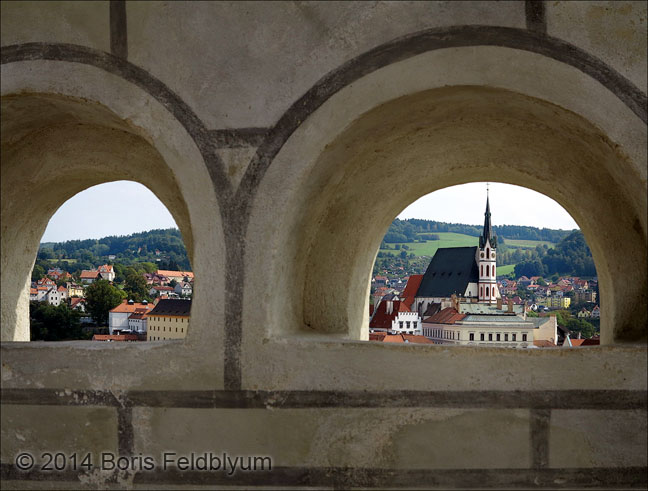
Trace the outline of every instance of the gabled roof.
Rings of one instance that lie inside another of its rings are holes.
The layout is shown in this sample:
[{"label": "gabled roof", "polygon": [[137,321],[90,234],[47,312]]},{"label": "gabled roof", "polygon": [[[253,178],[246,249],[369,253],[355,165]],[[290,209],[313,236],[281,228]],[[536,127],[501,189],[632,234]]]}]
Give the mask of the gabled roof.
[{"label": "gabled roof", "polygon": [[417,292],[419,288],[424,275],[420,274],[410,275],[405,288],[401,296],[406,306],[411,309],[412,304],[414,301]]},{"label": "gabled roof", "polygon": [[479,273],[476,259],[477,247],[470,247],[439,248],[430,263],[424,275],[416,295],[418,297],[449,297],[453,294],[463,295],[470,282],[479,282]]},{"label": "gabled roof", "polygon": [[109,311],[115,313],[132,313],[139,309],[143,309],[146,311],[150,311],[155,306],[151,303],[146,304],[142,303],[135,303],[129,304],[127,300],[123,300],[121,304]]},{"label": "gabled roof", "polygon": [[99,271],[95,270],[82,270],[81,275],[80,274],[81,279],[92,279],[97,278],[98,274],[99,276]]},{"label": "gabled roof", "polygon": [[467,316],[464,314],[460,314],[455,308],[449,307],[444,309],[432,316],[424,320],[425,323],[444,324],[454,324],[458,321],[462,320]]},{"label": "gabled roof", "polygon": [[151,315],[190,316],[191,300],[175,299],[162,299],[157,304],[153,310],[148,314]]},{"label": "gabled roof", "polygon": [[[381,301],[370,322],[370,328],[389,329],[392,327],[392,322],[397,316],[399,312],[410,312],[409,308],[401,301]],[[390,313],[387,312],[388,308],[387,307],[391,304],[392,308]]]}]

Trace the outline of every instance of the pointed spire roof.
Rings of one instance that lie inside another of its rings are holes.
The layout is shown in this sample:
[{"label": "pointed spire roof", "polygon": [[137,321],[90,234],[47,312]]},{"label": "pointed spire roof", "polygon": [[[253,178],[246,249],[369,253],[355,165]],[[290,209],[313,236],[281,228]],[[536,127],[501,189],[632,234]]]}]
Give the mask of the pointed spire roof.
[{"label": "pointed spire roof", "polygon": [[491,214],[490,210],[489,201],[488,186],[487,188],[487,197],[485,215],[484,226],[482,235],[480,237],[479,244],[480,248],[484,248],[488,240],[493,248],[497,248],[497,238],[492,235],[491,220]]}]

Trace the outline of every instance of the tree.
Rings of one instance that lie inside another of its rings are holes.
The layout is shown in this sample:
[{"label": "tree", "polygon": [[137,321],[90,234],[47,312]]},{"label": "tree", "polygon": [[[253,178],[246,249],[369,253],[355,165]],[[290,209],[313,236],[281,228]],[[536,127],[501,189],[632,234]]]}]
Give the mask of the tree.
[{"label": "tree", "polygon": [[171,279],[168,283],[168,287],[169,286],[173,288],[177,285],[177,281],[175,279]]},{"label": "tree", "polygon": [[107,280],[97,280],[90,285],[85,291],[86,303],[86,308],[95,322],[99,325],[108,325],[108,315],[109,311],[121,303],[126,296],[124,292],[113,286]]},{"label": "tree", "polygon": [[127,295],[128,298],[133,300],[136,302],[140,302],[143,300],[149,300],[147,284],[146,280],[143,275],[135,271],[131,270],[127,275],[125,280],[124,291]]},{"label": "tree", "polygon": [[80,324],[80,316],[79,312],[70,308],[67,304],[63,303],[56,307],[46,302],[30,302],[30,334],[31,340],[40,340],[51,341],[81,339],[85,339]]},{"label": "tree", "polygon": [[37,264],[33,268],[31,277],[32,281],[36,281],[40,279],[44,276],[45,276],[46,271],[45,270],[41,265]]}]

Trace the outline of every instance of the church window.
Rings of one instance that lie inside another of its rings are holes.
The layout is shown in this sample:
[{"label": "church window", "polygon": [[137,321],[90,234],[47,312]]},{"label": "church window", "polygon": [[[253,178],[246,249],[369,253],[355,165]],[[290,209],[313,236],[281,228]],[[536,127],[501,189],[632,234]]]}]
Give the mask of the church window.
[{"label": "church window", "polygon": [[481,275],[484,276],[484,268],[482,264],[481,267]]},{"label": "church window", "polygon": [[490,249],[488,247],[487,250],[486,255],[489,256],[490,256],[490,251],[489,253]]},{"label": "church window", "polygon": [[486,297],[489,297],[489,287],[486,287]]}]

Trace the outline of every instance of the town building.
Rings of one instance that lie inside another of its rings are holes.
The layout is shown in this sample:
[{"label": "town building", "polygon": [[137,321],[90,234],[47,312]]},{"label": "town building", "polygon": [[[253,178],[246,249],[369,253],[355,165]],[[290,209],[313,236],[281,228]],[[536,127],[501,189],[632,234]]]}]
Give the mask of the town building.
[{"label": "town building", "polygon": [[421,318],[417,312],[412,312],[402,300],[382,300],[375,310],[370,320],[370,330],[377,331],[409,334],[422,335],[421,324]]},{"label": "town building", "polygon": [[113,334],[130,330],[129,321],[129,317],[139,309],[148,312],[152,310],[155,305],[146,301],[139,303],[137,303],[132,300],[124,300],[121,304],[109,311],[109,334]]},{"label": "town building", "polygon": [[191,300],[179,299],[161,299],[152,311],[148,313],[148,323],[147,340],[152,341],[178,339],[184,339],[187,334],[189,326],[191,305]]}]

